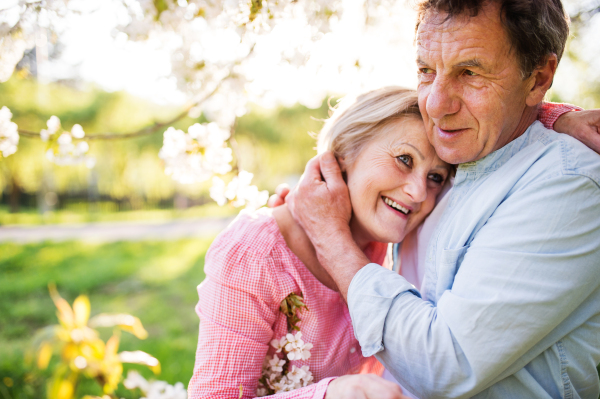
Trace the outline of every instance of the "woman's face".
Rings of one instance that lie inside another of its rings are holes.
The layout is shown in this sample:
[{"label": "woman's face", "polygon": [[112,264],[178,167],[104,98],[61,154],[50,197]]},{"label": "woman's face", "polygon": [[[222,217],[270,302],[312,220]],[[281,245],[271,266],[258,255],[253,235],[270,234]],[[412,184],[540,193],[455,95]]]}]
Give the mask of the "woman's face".
[{"label": "woman's face", "polygon": [[387,242],[400,242],[413,229],[420,224],[433,208],[437,197],[450,173],[450,166],[437,157],[434,148],[429,144],[422,120],[415,117],[407,117],[399,120],[367,144],[352,164],[345,168],[353,212],[351,227],[355,238],[359,243],[372,241]]}]

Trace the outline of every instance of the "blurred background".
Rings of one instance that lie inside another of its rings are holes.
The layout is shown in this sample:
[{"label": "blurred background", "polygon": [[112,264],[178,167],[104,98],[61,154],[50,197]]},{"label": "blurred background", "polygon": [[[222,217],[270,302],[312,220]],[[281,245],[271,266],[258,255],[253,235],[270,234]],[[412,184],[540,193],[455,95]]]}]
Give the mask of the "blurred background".
[{"label": "blurred background", "polygon": [[[254,174],[252,184],[271,193],[280,182],[295,184],[308,160],[315,154],[313,133],[319,131],[331,105],[343,95],[390,84],[416,87],[413,40],[415,15],[413,2],[396,1],[314,0],[283,1],[121,0],[39,1],[0,0],[0,107],[8,107],[20,133],[16,151],[0,158],[0,399],[102,395],[102,386],[82,375],[70,396],[60,396],[50,384],[62,357],[55,355],[45,369],[38,368],[39,354],[33,338],[39,329],[57,323],[55,305],[48,294],[48,283],[55,283],[61,295],[70,303],[81,293],[90,297],[92,316],[104,312],[134,314],[148,330],[148,339],[140,340],[126,333],[121,335],[121,350],[145,350],[161,362],[162,372],[155,377],[147,368],[130,365],[147,377],[187,385],[192,373],[198,328],[196,286],[203,281],[203,258],[213,238],[241,210],[233,206],[233,197],[222,207],[211,196],[214,174],[230,183],[242,169]],[[600,108],[600,0],[563,1],[572,19],[572,34],[548,100],[573,103],[588,108]],[[222,144],[233,152],[229,170],[191,175],[185,179],[169,171],[170,163],[205,152],[190,132],[185,139],[196,144],[171,158],[159,154],[167,146],[166,129],[172,127],[185,133],[191,125],[213,122],[232,136]],[[56,115],[66,133],[77,123],[85,130],[85,138],[70,137],[87,143],[86,158],[63,165],[47,156],[48,149],[61,149],[60,139],[41,140],[40,133]],[[140,397],[119,383],[115,397]],[[112,330],[100,330],[100,337],[106,342]]]}]

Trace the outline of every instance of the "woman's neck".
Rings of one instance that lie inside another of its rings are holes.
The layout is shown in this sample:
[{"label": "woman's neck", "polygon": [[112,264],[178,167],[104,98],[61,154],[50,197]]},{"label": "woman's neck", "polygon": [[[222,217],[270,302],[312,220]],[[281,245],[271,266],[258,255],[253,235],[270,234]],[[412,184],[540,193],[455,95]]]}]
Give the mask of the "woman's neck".
[{"label": "woman's neck", "polygon": [[372,244],[373,240],[369,235],[365,233],[361,226],[358,223],[354,217],[351,218],[350,225],[351,232],[354,240],[360,249],[364,252]]},{"label": "woman's neck", "polygon": [[339,291],[333,279],[321,265],[318,260],[314,247],[306,234],[300,225],[295,221],[286,204],[273,209],[272,213],[278,225],[279,229],[285,240],[287,245],[290,249],[302,262],[313,275],[318,280],[327,287],[335,291]]}]

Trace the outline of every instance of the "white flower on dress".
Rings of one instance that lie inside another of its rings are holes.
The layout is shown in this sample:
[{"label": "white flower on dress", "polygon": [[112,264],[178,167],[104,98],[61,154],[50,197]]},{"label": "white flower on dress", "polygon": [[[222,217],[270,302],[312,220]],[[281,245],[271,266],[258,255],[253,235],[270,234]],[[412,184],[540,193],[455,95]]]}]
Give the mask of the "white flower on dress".
[{"label": "white flower on dress", "polygon": [[280,359],[277,355],[273,355],[273,358],[269,360],[269,367],[271,371],[277,373],[281,373],[286,362],[284,359]]},{"label": "white flower on dress", "polygon": [[285,347],[287,354],[288,360],[305,360],[309,359],[311,355],[310,351],[313,346],[311,343],[305,343],[301,338],[303,333],[299,332],[295,335],[288,333],[286,337],[288,342]]},{"label": "white flower on dress", "polygon": [[18,125],[11,121],[12,115],[11,111],[4,105],[0,110],[0,152],[3,157],[7,157],[13,154],[17,151],[17,147],[19,140]]},{"label": "white flower on dress", "polygon": [[271,346],[275,348],[276,349],[276,353],[280,353],[285,347],[288,342],[286,336],[285,336],[280,339],[281,340],[274,339],[270,342]]},{"label": "white flower on dress", "polygon": [[[307,386],[313,383],[313,376],[306,364],[300,367],[291,364],[291,369],[285,358],[279,358],[276,353],[271,357],[267,357],[263,364],[262,378],[259,382],[257,390],[257,396],[264,396],[293,390]],[[279,339],[273,339],[269,344],[275,349],[277,353],[283,352],[289,360],[305,360],[310,358],[310,350],[314,346],[310,343],[305,343],[302,339],[302,333],[298,332],[295,334],[289,333]]]}]

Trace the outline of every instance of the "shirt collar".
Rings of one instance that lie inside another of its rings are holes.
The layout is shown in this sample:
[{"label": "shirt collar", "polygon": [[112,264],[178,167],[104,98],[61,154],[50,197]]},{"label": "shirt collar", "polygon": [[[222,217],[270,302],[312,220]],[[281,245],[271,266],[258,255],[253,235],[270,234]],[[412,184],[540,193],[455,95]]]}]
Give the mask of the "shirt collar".
[{"label": "shirt collar", "polygon": [[536,121],[520,136],[503,147],[491,153],[479,160],[465,163],[459,164],[456,173],[455,184],[459,184],[462,180],[472,180],[484,174],[491,173],[504,165],[508,161],[527,144],[532,128],[540,122]]}]

